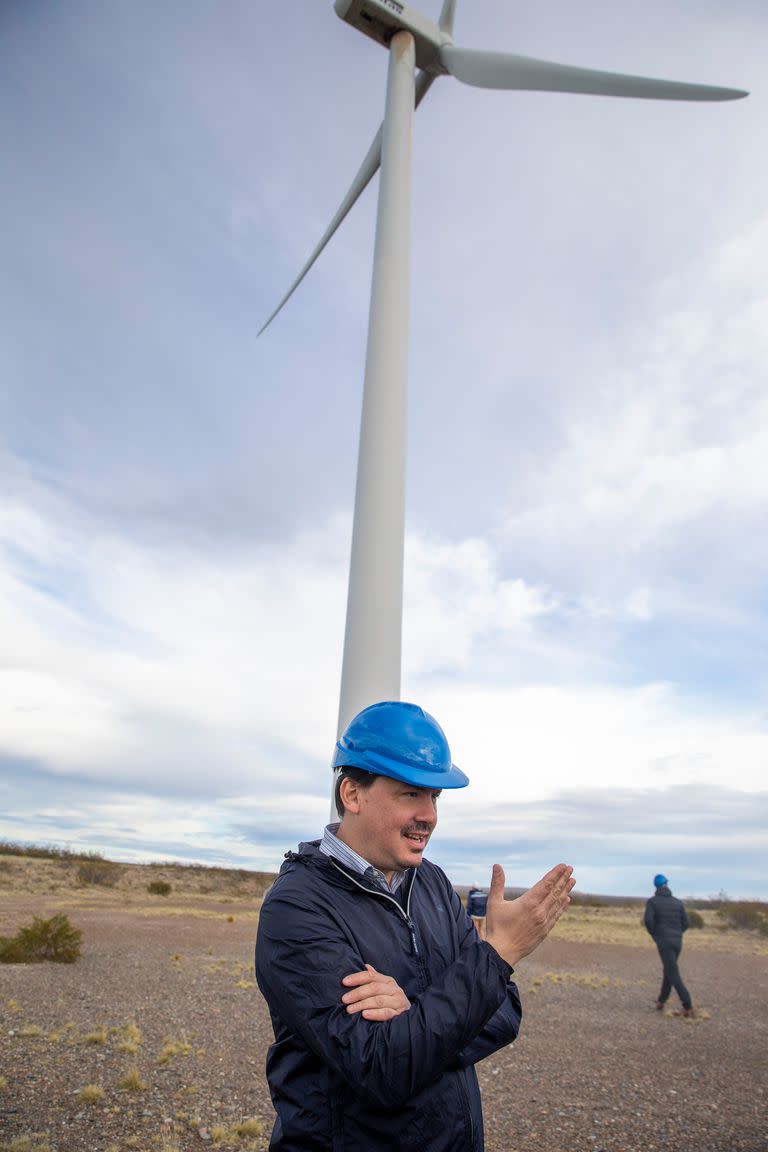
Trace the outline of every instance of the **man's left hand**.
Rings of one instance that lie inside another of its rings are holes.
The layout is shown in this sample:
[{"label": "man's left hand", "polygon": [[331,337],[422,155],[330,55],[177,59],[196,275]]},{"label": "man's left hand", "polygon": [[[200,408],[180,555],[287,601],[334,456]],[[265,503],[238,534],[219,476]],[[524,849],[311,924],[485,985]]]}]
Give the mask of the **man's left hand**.
[{"label": "man's left hand", "polygon": [[342,982],[348,989],[341,998],[349,1014],[360,1013],[365,1019],[373,1021],[386,1021],[408,1010],[412,1005],[393,977],[379,973],[371,964],[365,964],[365,970],[353,973],[343,978]]}]

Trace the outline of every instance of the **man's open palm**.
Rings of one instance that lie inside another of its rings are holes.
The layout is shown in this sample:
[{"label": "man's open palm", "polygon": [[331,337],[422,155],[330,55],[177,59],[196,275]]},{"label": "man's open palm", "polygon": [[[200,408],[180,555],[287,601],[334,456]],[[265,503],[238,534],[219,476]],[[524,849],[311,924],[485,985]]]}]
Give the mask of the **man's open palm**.
[{"label": "man's open palm", "polygon": [[486,918],[486,939],[509,964],[514,966],[520,959],[530,954],[547,936],[570,902],[570,892],[575,883],[570,865],[558,864],[524,894],[513,900],[505,900],[505,874],[500,864],[494,864],[487,903]]}]

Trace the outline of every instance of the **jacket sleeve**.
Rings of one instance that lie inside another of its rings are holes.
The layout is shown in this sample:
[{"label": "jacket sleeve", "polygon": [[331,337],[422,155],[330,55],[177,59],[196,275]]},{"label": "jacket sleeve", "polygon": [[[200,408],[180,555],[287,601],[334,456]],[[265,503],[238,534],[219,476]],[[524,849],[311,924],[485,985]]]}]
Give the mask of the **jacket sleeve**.
[{"label": "jacket sleeve", "polygon": [[512,1043],[518,1034],[522,1013],[518,990],[515,984],[510,981],[507,985],[507,994],[501,1005],[476,1038],[459,1052],[458,1064],[462,1067],[473,1065]]},{"label": "jacket sleeve", "polygon": [[655,925],[655,910],[652,900],[648,900],[645,905],[644,920],[645,928],[653,937]]},{"label": "jacket sleeve", "polygon": [[456,1062],[460,1052],[476,1038],[507,998],[510,968],[491,947],[478,939],[468,941],[457,960],[415,1000],[409,1010],[386,1022],[368,1022],[359,1014],[349,1014],[341,1001],[343,975],[362,969],[364,961],[341,920],[337,920],[331,907],[297,902],[274,891],[262,908],[257,936],[256,965],[258,983],[274,1017],[301,1038],[305,1045],[358,1093],[378,1107],[400,1107]]},{"label": "jacket sleeve", "polygon": [[689,920],[686,908],[682,902],[680,906],[681,912],[681,930],[683,933],[687,931],[689,927]]},{"label": "jacket sleeve", "polygon": [[[459,1054],[458,1062],[461,1067],[473,1065],[514,1041],[518,1034],[521,1022],[522,1012],[518,989],[512,981],[508,980],[505,997],[500,1006],[481,1031]],[[459,925],[459,930],[462,941],[462,948],[471,946],[479,937],[471,918],[465,910],[458,895],[454,892],[452,898],[452,908]]]}]

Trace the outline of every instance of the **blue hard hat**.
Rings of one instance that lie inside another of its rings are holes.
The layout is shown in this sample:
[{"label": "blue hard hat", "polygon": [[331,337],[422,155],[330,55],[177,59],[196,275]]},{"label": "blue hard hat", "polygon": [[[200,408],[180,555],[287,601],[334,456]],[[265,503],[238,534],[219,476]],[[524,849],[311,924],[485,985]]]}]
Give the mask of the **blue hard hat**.
[{"label": "blue hard hat", "polygon": [[420,787],[437,789],[465,787],[469,778],[452,763],[450,749],[444,733],[434,718],[417,705],[396,701],[387,701],[368,706],[353,718],[336,745],[332,764],[332,768],[355,767]]},{"label": "blue hard hat", "polygon": [[653,882],[655,887],[659,887],[664,886],[668,884],[668,881],[665,875],[658,873],[654,878]]}]

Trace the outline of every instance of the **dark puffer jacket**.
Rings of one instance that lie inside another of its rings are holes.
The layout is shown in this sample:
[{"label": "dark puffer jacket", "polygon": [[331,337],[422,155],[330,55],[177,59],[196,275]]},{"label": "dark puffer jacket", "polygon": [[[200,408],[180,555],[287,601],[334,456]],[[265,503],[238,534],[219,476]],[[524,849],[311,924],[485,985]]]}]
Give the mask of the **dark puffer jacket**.
[{"label": "dark puffer jacket", "polygon": [[[256,958],[257,981],[270,1009],[276,1039],[267,1056],[267,1074],[277,1116],[270,1146],[273,1152],[385,1152],[412,1149],[421,1152],[481,1152],[483,1145],[482,1112],[474,1063],[514,1040],[520,1027],[520,1001],[508,966],[488,943],[481,941],[445,873],[425,860],[405,878],[403,902],[319,852],[316,842],[300,845],[298,854],[288,853],[279,876],[264,900],[258,927]],[[363,969],[366,962],[395,979],[411,1002],[411,1009],[386,1022],[369,1022],[342,1006],[343,976]]]},{"label": "dark puffer jacket", "polygon": [[646,904],[644,918],[645,926],[658,945],[673,944],[679,947],[682,943],[682,934],[688,929],[689,923],[687,914],[683,903],[672,895],[668,886],[661,886]]}]

